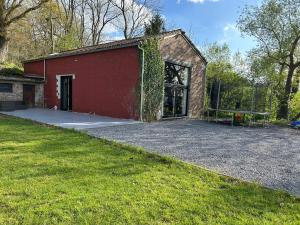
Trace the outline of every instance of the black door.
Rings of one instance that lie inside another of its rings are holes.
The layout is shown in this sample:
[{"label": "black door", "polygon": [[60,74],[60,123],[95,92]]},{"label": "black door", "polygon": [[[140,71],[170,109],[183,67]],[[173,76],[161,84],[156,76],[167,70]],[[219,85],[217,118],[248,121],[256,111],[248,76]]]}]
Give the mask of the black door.
[{"label": "black door", "polygon": [[59,109],[63,110],[68,111],[72,110],[72,76],[62,76],[61,79],[61,108]]},{"label": "black door", "polygon": [[23,100],[24,104],[28,107],[34,107],[35,105],[35,87],[34,85],[24,84],[23,85]]}]

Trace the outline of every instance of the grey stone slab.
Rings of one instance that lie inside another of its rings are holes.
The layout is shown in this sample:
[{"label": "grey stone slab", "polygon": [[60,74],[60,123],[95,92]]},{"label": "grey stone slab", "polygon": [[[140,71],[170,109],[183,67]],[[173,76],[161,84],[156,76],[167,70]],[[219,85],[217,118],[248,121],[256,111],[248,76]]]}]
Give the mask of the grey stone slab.
[{"label": "grey stone slab", "polygon": [[1,112],[1,113],[18,117],[22,118],[29,119],[39,122],[61,127],[79,130],[91,128],[95,128],[111,126],[115,126],[131,124],[140,123],[137,121],[125,119],[119,119],[83,113],[69,112],[56,110],[36,108],[32,108],[30,109],[22,110],[18,110],[10,112]]}]

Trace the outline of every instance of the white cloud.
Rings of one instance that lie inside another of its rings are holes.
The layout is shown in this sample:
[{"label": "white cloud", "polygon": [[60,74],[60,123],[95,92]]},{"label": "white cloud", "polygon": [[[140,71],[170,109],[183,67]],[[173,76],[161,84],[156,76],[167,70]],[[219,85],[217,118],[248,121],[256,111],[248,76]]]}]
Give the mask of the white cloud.
[{"label": "white cloud", "polygon": [[[197,4],[201,4],[205,2],[218,2],[222,0],[186,0],[186,1]],[[176,4],[180,4],[181,2],[181,0],[176,0]]]},{"label": "white cloud", "polygon": [[117,29],[113,24],[109,23],[104,27],[103,33],[106,34],[116,33],[118,30]]},{"label": "white cloud", "polygon": [[207,1],[212,2],[217,2],[221,0],[186,0],[189,2],[196,3],[197,5],[197,3],[201,4]]},{"label": "white cloud", "polygon": [[245,53],[247,51],[254,47],[256,43],[252,38],[247,37],[243,37],[240,32],[235,23],[227,23],[223,27],[222,26],[223,34],[222,38],[218,41],[219,44],[223,44],[225,43],[229,44],[229,45],[233,51],[234,52],[240,51]]},{"label": "white cloud", "polygon": [[227,23],[223,28],[223,35],[222,39],[218,41],[221,44],[228,43],[233,40],[232,39],[233,37],[240,36],[240,33],[236,26],[236,24],[231,23]]},{"label": "white cloud", "polygon": [[236,24],[229,23],[225,25],[223,30],[225,31],[223,32],[234,31],[238,32],[236,25]]}]

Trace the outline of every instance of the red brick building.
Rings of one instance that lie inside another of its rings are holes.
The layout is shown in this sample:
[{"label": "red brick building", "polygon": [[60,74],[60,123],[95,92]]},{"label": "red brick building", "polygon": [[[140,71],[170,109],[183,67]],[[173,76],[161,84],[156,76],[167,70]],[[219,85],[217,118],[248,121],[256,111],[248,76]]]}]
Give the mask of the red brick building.
[{"label": "red brick building", "polygon": [[[140,58],[141,51],[140,46],[145,37],[116,41],[50,55],[46,57],[37,59],[29,60],[24,62],[24,71],[26,75],[42,76],[45,80],[44,91],[44,106],[49,108],[56,107],[62,110],[71,110],[77,112],[84,112],[119,118],[127,118],[138,119],[141,117],[139,108],[140,102],[135,90],[140,80],[142,64]],[[161,53],[166,65],[166,76],[169,83],[165,83],[164,96],[160,115],[163,117],[176,117],[181,116],[198,117],[202,114],[204,105],[205,79],[205,75],[206,61],[199,51],[193,44],[183,31],[179,30],[164,33],[158,36],[160,45]],[[182,78],[180,84],[174,74]]]}]

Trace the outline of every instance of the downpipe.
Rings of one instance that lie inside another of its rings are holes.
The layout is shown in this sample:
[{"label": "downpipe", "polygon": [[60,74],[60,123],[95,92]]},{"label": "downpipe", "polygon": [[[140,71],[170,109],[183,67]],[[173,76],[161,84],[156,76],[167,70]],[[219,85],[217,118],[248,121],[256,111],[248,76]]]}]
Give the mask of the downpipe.
[{"label": "downpipe", "polygon": [[46,58],[44,58],[44,60],[43,65],[44,63],[43,67],[44,66],[43,70],[44,69],[43,73],[45,74],[43,74],[44,76],[43,91],[43,99],[44,97],[43,102],[43,107],[44,109],[46,105],[45,100],[45,90],[46,76]]},{"label": "downpipe", "polygon": [[142,54],[142,60],[141,77],[141,86],[140,103],[140,121],[143,121],[143,112],[144,96],[144,50],[139,44],[138,46],[139,50],[141,50]]}]

